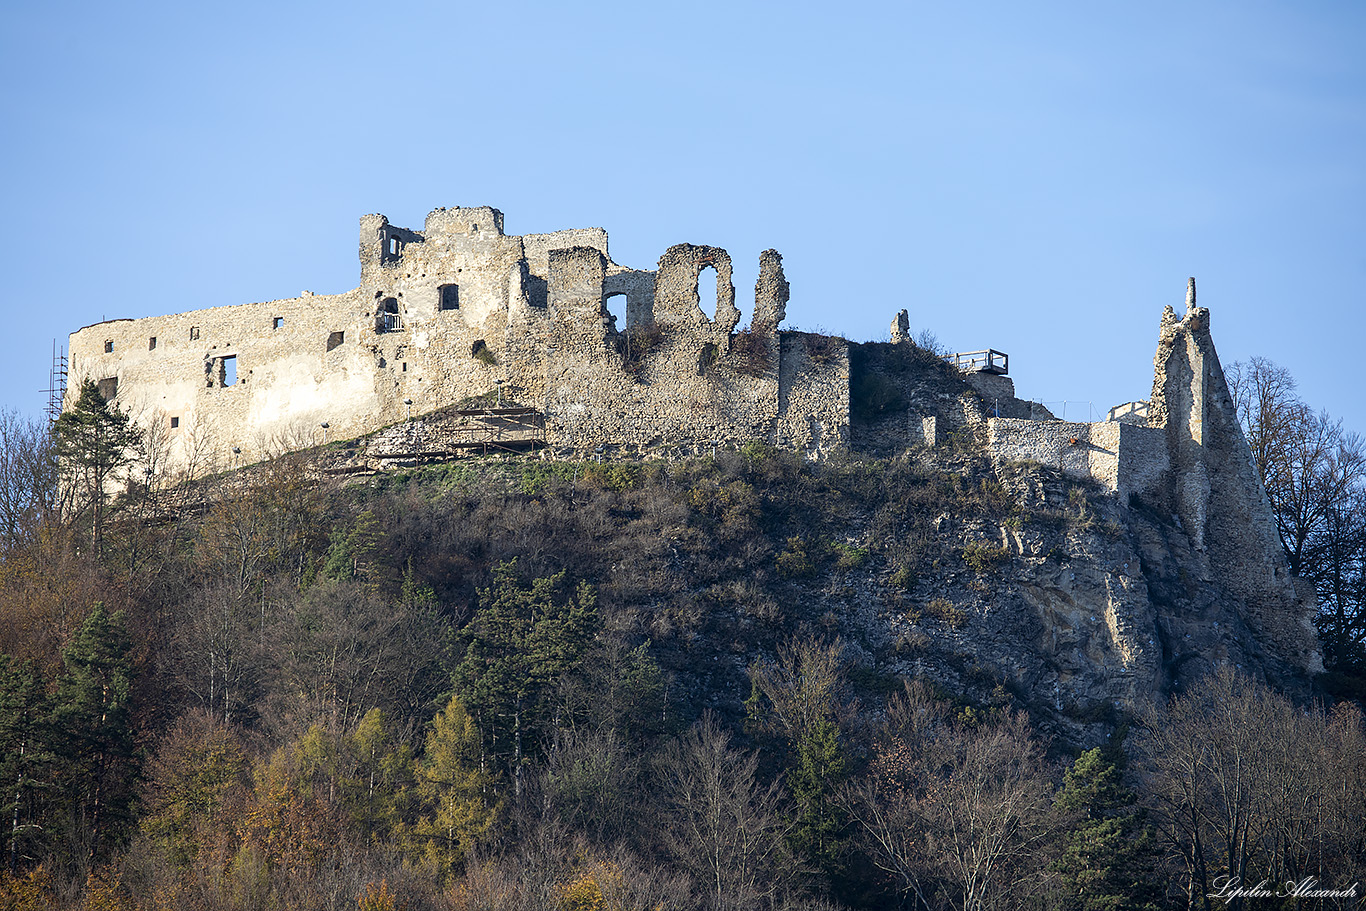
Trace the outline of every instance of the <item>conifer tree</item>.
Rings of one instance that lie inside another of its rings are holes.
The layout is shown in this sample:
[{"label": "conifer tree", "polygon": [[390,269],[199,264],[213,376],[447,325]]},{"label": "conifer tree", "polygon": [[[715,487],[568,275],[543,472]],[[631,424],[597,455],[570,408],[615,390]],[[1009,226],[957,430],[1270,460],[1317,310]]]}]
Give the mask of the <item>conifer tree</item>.
[{"label": "conifer tree", "polygon": [[79,497],[77,513],[88,511],[92,545],[97,556],[102,552],[104,527],[112,485],[118,480],[119,473],[133,461],[141,436],[140,429],[127,412],[109,403],[100,392],[96,383],[88,378],[83,381],[75,407],[62,413],[53,427],[54,449],[63,479],[70,494]]},{"label": "conifer tree", "polygon": [[1059,907],[1068,911],[1153,911],[1159,896],[1150,878],[1155,858],[1153,833],[1145,827],[1135,792],[1122,784],[1122,767],[1098,748],[1083,753],[1065,775],[1064,784],[1055,801],[1055,808],[1076,818],[1076,823],[1065,837],[1060,858],[1054,865],[1063,885]]},{"label": "conifer tree", "polygon": [[564,572],[534,581],[528,589],[517,581],[515,561],[498,565],[494,572],[494,585],[480,593],[480,609],[462,633],[467,649],[454,675],[457,689],[486,736],[490,736],[493,753],[510,760],[515,793],[520,794],[521,771],[529,746],[550,706],[552,686],[579,663],[597,628],[596,593],[586,583],[567,593]]},{"label": "conifer tree", "polygon": [[501,801],[494,797],[494,781],[481,762],[482,747],[479,733],[458,697],[452,697],[448,704],[433,720],[426,742],[424,756],[417,769],[418,791],[426,811],[413,830],[415,852],[429,862],[444,876],[462,863],[469,850],[489,833],[501,811]]},{"label": "conifer tree", "polygon": [[26,845],[31,845],[41,833],[43,825],[36,802],[50,782],[54,758],[50,749],[51,730],[45,724],[48,709],[43,684],[31,662],[18,663],[10,655],[0,655],[0,825],[4,825],[7,867],[10,876],[15,876],[21,857],[27,857]]},{"label": "conifer tree", "polygon": [[63,653],[64,669],[53,699],[52,723],[60,741],[63,781],[77,834],[88,838],[88,859],[97,859],[104,837],[125,820],[131,803],[136,747],[132,726],[130,701],[134,672],[130,654],[131,646],[120,611],[109,615],[98,601],[77,635]]}]

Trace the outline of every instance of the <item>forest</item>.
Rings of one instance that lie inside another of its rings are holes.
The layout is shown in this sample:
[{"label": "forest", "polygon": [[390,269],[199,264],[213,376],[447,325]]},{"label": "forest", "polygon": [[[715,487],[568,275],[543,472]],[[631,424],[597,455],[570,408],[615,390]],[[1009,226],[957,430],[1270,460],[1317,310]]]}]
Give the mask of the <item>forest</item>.
[{"label": "forest", "polygon": [[[817,463],[759,444],[680,462],[551,461],[535,454],[475,457],[370,476],[332,477],[318,470],[318,451],[277,441],[277,458],[235,471],[207,460],[170,473],[161,425],[111,406],[89,382],[58,422],[0,415],[0,909],[356,909],[360,911],[740,909],[1101,909],[1358,907],[1366,872],[1366,649],[1366,455],[1358,438],[1299,400],[1290,374],[1264,359],[1231,366],[1228,375],[1294,571],[1317,585],[1326,673],[1307,702],[1273,691],[1249,668],[1226,667],[1140,715],[1115,719],[1107,743],[1089,748],[1052,736],[1031,718],[1030,695],[999,688],[985,701],[885,671],[842,627],[829,598],[858,571],[909,588],[932,561],[959,560],[991,580],[990,560],[936,548],[934,517],[946,513],[1027,522],[971,437],[882,459],[851,452]],[[958,623],[952,602],[934,599],[937,622]]]}]

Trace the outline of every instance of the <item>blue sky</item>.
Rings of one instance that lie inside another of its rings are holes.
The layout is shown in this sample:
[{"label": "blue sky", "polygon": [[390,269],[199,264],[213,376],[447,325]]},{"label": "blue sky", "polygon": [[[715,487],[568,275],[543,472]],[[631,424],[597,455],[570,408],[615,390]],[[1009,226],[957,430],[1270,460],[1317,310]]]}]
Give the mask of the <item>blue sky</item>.
[{"label": "blue sky", "polygon": [[1366,5],[1358,3],[711,3],[365,3],[57,3],[9,4],[0,41],[3,190],[9,331],[0,338],[0,405],[40,411],[53,340],[96,320],[346,290],[357,284],[357,218],[372,211],[415,229],[434,206],[491,205],[504,211],[509,234],[602,225],[617,263],[650,269],[673,242],[725,246],[735,260],[738,301],[748,315],[760,250],[779,249],[792,287],[788,325],[878,340],[899,308],[954,350],[1004,349],[1020,395],[1067,405],[1068,418],[1147,395],[1161,308],[1182,305],[1187,276],[1195,275],[1223,362],[1262,354],[1294,372],[1304,398],[1366,433],[1359,347],[1366,316]]}]

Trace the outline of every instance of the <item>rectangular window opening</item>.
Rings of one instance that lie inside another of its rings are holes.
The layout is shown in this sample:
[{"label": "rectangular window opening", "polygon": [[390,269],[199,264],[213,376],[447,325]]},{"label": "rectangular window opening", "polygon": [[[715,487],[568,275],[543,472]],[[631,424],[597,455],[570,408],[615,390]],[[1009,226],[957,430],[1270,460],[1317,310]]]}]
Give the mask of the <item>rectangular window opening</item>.
[{"label": "rectangular window opening", "polygon": [[344,331],[334,331],[329,334],[327,345],[326,351],[330,352],[344,343]]},{"label": "rectangular window opening", "polygon": [[178,428],[180,419],[178,416],[171,416],[170,419],[170,427],[173,429]]},{"label": "rectangular window opening", "polygon": [[118,390],[118,381],[117,377],[108,377],[100,380],[97,385],[98,391],[101,397],[107,402],[112,400],[117,396]]},{"label": "rectangular window opening", "polygon": [[459,287],[455,284],[447,284],[439,287],[440,295],[439,309],[442,311],[454,310],[459,309]]},{"label": "rectangular window opening", "polygon": [[157,346],[157,337],[149,337],[148,350],[155,350]]},{"label": "rectangular window opening", "polygon": [[272,325],[272,329],[279,329],[283,326],[284,322],[284,318],[277,316],[273,318]]},{"label": "rectangular window opening", "polygon": [[237,361],[236,356],[227,356],[220,359],[220,381],[222,386],[226,387],[235,386],[238,380]]},{"label": "rectangular window opening", "polygon": [[104,344],[104,349],[105,353],[112,353],[114,349],[114,344],[112,340],[106,340]]},{"label": "rectangular window opening", "polygon": [[190,340],[198,340],[200,337],[200,329],[196,326],[191,326],[189,332]]}]

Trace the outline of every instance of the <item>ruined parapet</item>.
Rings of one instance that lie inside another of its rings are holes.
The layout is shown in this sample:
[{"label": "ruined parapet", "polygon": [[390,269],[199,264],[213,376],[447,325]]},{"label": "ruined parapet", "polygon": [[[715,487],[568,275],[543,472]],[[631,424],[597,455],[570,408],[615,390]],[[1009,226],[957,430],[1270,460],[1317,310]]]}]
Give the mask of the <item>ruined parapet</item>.
[{"label": "ruined parapet", "polygon": [[503,235],[504,216],[502,212],[489,206],[440,208],[432,209],[424,221],[424,234],[429,240],[454,235],[474,236],[483,233],[492,233],[499,236]]},{"label": "ruined parapet", "polygon": [[557,249],[550,252],[548,284],[550,312],[557,325],[571,327],[575,333],[585,333],[600,345],[606,338],[605,322],[607,313],[603,303],[603,285],[606,268],[605,258],[600,251],[591,247],[574,247],[567,249]]},{"label": "ruined parapet", "polygon": [[362,268],[362,284],[375,277],[380,268],[397,264],[402,258],[405,249],[409,244],[422,242],[424,238],[421,233],[390,224],[386,216],[377,214],[361,216],[359,231],[359,257]]},{"label": "ruined parapet", "polygon": [[1145,426],[1149,426],[1149,419],[1151,402],[1145,400],[1140,401],[1128,402],[1113,407],[1107,411],[1106,420],[1119,422],[1139,424]]},{"label": "ruined parapet", "polygon": [[782,257],[776,250],[768,249],[760,254],[759,273],[755,288],[755,308],[751,323],[753,333],[768,335],[773,334],[786,317],[786,308],[790,295],[790,286],[785,277],[782,267]]},{"label": "ruined parapet", "polygon": [[850,344],[842,338],[790,331],[778,333],[779,353],[776,399],[777,422],[773,443],[798,449],[813,457],[827,454],[850,443]]},{"label": "ruined parapet", "polygon": [[1152,494],[1153,502],[1178,518],[1200,561],[1203,574],[1226,587],[1243,601],[1246,619],[1265,649],[1296,667],[1312,671],[1323,669],[1312,622],[1314,606],[1297,592],[1275,525],[1272,511],[1246,441],[1209,330],[1209,310],[1195,306],[1195,283],[1193,277],[1187,286],[1187,313],[1179,320],[1170,306],[1162,314],[1148,422],[1163,433],[1171,470]]},{"label": "ruined parapet", "polygon": [[[716,336],[728,335],[738,323],[740,315],[735,305],[735,291],[732,279],[732,264],[728,253],[722,248],[679,244],[669,248],[659,260],[654,299],[654,322],[664,329],[675,327],[696,328],[709,327]],[[714,303],[714,318],[708,318],[699,297],[699,275],[707,267],[716,271],[716,299]]]},{"label": "ruined parapet", "polygon": [[615,325],[616,331],[623,332],[638,326],[647,326],[653,323],[655,272],[631,269],[615,265],[609,261],[608,270],[604,280],[603,291],[605,303],[618,296],[625,298],[624,315],[624,325]]},{"label": "ruined parapet", "polygon": [[980,372],[970,372],[962,375],[967,384],[981,396],[987,415],[1006,417],[1016,416],[1016,396],[1013,381],[1009,376]]},{"label": "ruined parapet", "polygon": [[602,228],[577,228],[545,233],[524,235],[521,238],[530,273],[541,278],[547,278],[549,274],[549,260],[551,251],[576,247],[591,247],[599,251],[610,264],[610,256],[607,231]]},{"label": "ruined parapet", "polygon": [[891,344],[911,344],[908,310],[903,309],[898,312],[892,321],[890,328]]}]

